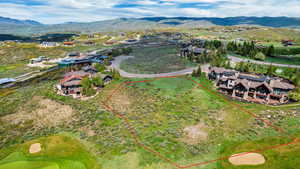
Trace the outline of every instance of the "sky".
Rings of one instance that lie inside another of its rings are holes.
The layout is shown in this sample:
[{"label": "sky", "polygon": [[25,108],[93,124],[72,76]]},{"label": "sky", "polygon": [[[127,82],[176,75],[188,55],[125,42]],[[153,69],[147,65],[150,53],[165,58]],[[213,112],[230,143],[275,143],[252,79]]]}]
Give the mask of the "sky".
[{"label": "sky", "polygon": [[227,0],[0,0],[0,16],[18,19],[26,19],[35,20],[47,24],[53,24],[67,22],[85,22],[106,20],[118,18],[135,18],[160,16],[169,17],[183,16],[188,17],[222,17],[245,16],[279,16],[300,17],[300,0]]}]

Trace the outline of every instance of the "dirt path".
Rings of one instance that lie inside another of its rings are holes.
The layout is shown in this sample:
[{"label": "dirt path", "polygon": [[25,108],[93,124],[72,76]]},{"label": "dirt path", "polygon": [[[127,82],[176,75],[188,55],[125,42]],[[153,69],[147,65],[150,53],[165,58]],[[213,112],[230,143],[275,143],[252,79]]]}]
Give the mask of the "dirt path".
[{"label": "dirt path", "polygon": [[[134,56],[118,56],[120,57],[116,57],[114,61],[112,63],[111,67],[119,71],[122,77],[133,78],[155,78],[160,77],[173,76],[177,76],[191,74],[195,69],[196,71],[197,67],[189,68],[183,70],[172,72],[167,73],[153,74],[138,74],[130,73],[126,72],[120,68],[120,66],[121,62],[130,58],[134,58]],[[204,68],[202,69],[206,69],[206,66],[208,69],[208,65],[206,65],[202,67]]]},{"label": "dirt path", "polygon": [[282,64],[274,63],[259,61],[254,60],[250,59],[246,59],[233,56],[229,55],[228,57],[231,61],[235,63],[244,62],[248,62],[256,64],[265,65],[271,65],[281,67],[299,68],[300,68],[300,65],[296,65]]}]

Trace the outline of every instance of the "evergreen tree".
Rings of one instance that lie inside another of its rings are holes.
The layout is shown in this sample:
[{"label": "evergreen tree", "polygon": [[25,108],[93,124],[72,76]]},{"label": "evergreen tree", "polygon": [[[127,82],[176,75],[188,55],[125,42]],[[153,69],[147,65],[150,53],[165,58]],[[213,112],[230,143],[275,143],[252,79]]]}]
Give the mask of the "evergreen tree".
[{"label": "evergreen tree", "polygon": [[276,70],[276,66],[275,68],[272,64],[268,67],[266,74],[271,76],[274,75],[275,75]]}]

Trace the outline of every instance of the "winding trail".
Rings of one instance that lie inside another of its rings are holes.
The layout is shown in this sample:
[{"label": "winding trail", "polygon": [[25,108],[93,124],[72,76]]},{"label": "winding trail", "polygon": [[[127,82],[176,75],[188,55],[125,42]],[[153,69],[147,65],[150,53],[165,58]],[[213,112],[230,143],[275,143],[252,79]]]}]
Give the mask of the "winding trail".
[{"label": "winding trail", "polygon": [[281,67],[299,68],[300,70],[300,65],[296,65],[282,64],[267,62],[262,61],[258,61],[250,59],[240,58],[235,56],[229,55],[228,56],[228,57],[231,61],[235,63],[244,62],[248,62],[256,64],[265,65],[271,65]]},{"label": "winding trail", "polygon": [[[170,76],[178,76],[190,74],[195,70],[198,68],[196,67],[188,68],[183,70],[172,72],[167,73],[153,74],[140,74],[130,73],[126,72],[120,68],[120,66],[121,62],[130,58],[134,58],[134,56],[117,56],[114,61],[112,61],[112,65],[110,66],[114,69],[116,69],[120,73],[122,77],[131,78],[154,78]],[[207,64],[206,66],[203,66],[208,68]]]}]

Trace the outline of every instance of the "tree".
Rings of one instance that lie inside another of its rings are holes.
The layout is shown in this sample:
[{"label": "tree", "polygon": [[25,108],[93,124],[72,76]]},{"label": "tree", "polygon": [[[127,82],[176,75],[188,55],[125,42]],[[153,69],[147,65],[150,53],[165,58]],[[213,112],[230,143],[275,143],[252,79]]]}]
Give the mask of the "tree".
[{"label": "tree", "polygon": [[262,52],[258,52],[260,53],[257,53],[254,57],[255,60],[259,60],[264,61],[266,58],[265,54],[262,53]]},{"label": "tree", "polygon": [[196,69],[198,70],[193,70],[192,75],[192,77],[201,77],[202,73],[201,66],[200,66]]},{"label": "tree", "polygon": [[111,53],[112,57],[116,57],[122,54],[119,49],[113,49]]},{"label": "tree", "polygon": [[292,80],[295,85],[299,87],[300,87],[300,71],[297,71],[297,72],[293,74],[290,80]]},{"label": "tree", "polygon": [[92,81],[87,77],[86,77],[84,78],[83,78],[81,82],[82,90],[83,95],[87,96],[91,96],[95,94],[96,92],[96,91],[93,87]]},{"label": "tree", "polygon": [[103,64],[97,63],[96,62],[95,67],[98,72],[104,72],[106,68],[105,67]]},{"label": "tree", "polygon": [[300,101],[300,87],[297,88],[289,93],[289,98],[295,101]]},{"label": "tree", "polygon": [[111,65],[111,63],[109,59],[104,59],[104,65],[109,66]]},{"label": "tree", "polygon": [[123,48],[122,51],[123,54],[128,55],[133,51],[132,48],[128,47],[129,48]]},{"label": "tree", "polygon": [[266,74],[272,76],[270,75],[274,75],[276,72],[276,67],[271,64],[268,68]]},{"label": "tree", "polygon": [[201,66],[198,66],[198,68],[196,72],[197,76],[200,77],[201,77],[202,73],[202,71]]},{"label": "tree", "polygon": [[93,86],[98,87],[103,87],[104,85],[103,79],[100,77],[93,77],[91,81],[92,81]]},{"label": "tree", "polygon": [[270,57],[273,57],[275,53],[275,49],[273,45],[271,45],[271,46],[267,48],[266,55]]},{"label": "tree", "polygon": [[112,78],[116,80],[120,80],[121,79],[121,75],[120,74],[117,70],[113,69],[111,72],[112,76]]}]

